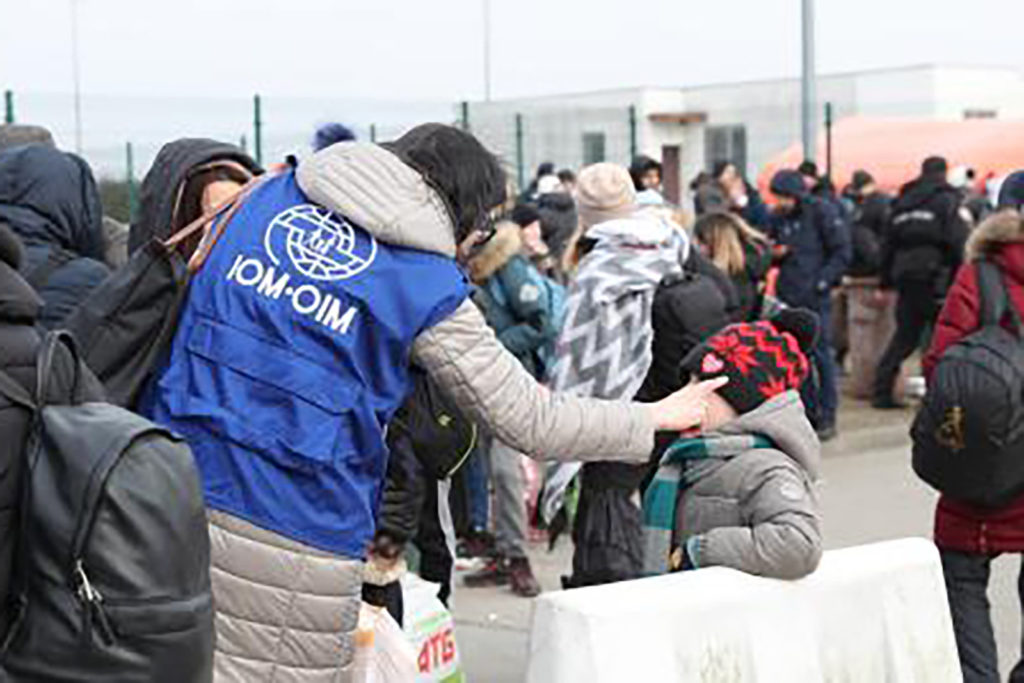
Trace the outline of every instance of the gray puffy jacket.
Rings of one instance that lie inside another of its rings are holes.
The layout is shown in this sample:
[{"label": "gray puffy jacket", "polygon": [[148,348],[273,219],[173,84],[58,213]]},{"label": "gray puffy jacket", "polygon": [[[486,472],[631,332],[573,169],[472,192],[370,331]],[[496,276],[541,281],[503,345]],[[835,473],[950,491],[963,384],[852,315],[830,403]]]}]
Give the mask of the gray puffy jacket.
[{"label": "gray puffy jacket", "polygon": [[678,544],[687,544],[691,551],[690,561],[698,567],[723,566],[758,575],[784,579],[800,578],[814,571],[820,561],[822,550],[820,514],[816,491],[821,457],[820,443],[806,416],[799,395],[790,391],[767,402],[755,411],[744,415],[720,428],[720,435],[763,435],[775,443],[776,449],[760,449],[700,460],[686,470],[688,486],[681,490],[677,505],[675,526]]}]

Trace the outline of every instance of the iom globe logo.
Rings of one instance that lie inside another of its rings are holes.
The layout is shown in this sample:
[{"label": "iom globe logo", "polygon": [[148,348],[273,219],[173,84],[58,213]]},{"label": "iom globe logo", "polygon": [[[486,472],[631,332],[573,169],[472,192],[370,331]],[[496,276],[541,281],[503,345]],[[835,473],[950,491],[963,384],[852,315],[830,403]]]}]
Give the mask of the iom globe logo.
[{"label": "iom globe logo", "polygon": [[285,209],[272,220],[265,234],[265,249],[275,265],[280,265],[285,254],[299,272],[312,279],[322,281],[342,280],[355,276],[370,266],[376,256],[377,246],[375,239],[363,230],[350,224],[343,218],[322,207],[310,204],[302,204]]}]

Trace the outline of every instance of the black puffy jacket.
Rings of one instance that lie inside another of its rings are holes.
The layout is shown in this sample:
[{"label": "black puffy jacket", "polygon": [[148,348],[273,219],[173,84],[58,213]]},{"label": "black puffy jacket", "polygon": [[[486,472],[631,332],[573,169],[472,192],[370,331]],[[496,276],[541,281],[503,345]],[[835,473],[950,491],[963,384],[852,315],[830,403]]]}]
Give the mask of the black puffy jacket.
[{"label": "black puffy jacket", "polygon": [[890,197],[880,192],[875,192],[860,199],[856,203],[852,218],[852,261],[847,274],[856,277],[878,277],[881,272],[883,251],[888,235],[888,227],[892,201]]},{"label": "black puffy jacket", "polygon": [[[31,392],[35,391],[35,354],[40,341],[35,326],[43,302],[18,273],[22,257],[20,243],[7,227],[0,226],[0,367]],[[22,473],[22,456],[31,417],[26,410],[10,402],[6,397],[0,396],[0,433],[3,437],[0,453],[0,599],[6,599],[10,587],[11,571],[18,526],[17,508],[20,497]],[[0,638],[5,634],[9,626],[7,605],[0,602]]]},{"label": "black puffy jacket", "polygon": [[969,229],[960,215],[961,197],[955,188],[945,182],[922,177],[904,186],[892,208],[890,224],[883,251],[882,266],[882,284],[886,287],[898,286],[902,283],[913,282],[934,284],[937,294],[943,294],[950,284],[963,260],[964,249]]},{"label": "black puffy jacket", "polygon": [[104,242],[100,198],[91,170],[81,158],[43,145],[31,145],[0,151],[0,222],[8,225],[24,244],[25,254],[20,271],[40,295],[45,304],[38,321],[44,328],[54,328],[110,273],[104,262]]},{"label": "black puffy jacket", "polygon": [[695,251],[691,255],[681,275],[667,278],[659,285],[652,304],[653,350],[652,365],[636,398],[641,401],[656,402],[683,387],[684,380],[679,371],[680,363],[690,350],[735,320],[739,313],[739,300],[731,280],[708,260]]}]

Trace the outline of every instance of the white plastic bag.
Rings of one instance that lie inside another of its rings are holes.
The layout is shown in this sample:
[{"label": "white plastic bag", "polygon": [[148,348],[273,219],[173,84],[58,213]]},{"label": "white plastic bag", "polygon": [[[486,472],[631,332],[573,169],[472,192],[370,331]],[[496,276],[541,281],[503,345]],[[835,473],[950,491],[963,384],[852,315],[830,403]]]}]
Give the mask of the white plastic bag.
[{"label": "white plastic bag", "polygon": [[437,596],[439,586],[410,573],[402,579],[405,633],[417,654],[416,658],[418,674],[414,680],[418,683],[464,683],[465,679],[461,666],[455,638],[453,617]]},{"label": "white plastic bag", "polygon": [[416,652],[400,627],[386,609],[373,606],[363,603],[360,612],[358,625],[355,634],[355,647],[352,683],[412,683],[417,680]]}]

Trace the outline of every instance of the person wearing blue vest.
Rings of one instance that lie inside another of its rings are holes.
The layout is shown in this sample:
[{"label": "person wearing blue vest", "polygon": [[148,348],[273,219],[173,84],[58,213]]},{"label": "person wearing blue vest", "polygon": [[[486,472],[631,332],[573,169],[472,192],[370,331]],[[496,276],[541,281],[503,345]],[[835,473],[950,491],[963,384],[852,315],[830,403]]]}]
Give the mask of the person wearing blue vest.
[{"label": "person wearing blue vest", "polygon": [[426,123],[387,145],[346,142],[332,145],[292,168],[268,176],[251,190],[229,223],[210,230],[216,241],[194,275],[167,360],[156,374],[142,405],[146,415],[186,436],[195,453],[210,513],[213,590],[217,608],[216,681],[348,681],[361,590],[363,561],[369,549],[387,461],[385,438],[388,422],[410,389],[410,362],[424,369],[468,417],[520,452],[536,456],[647,461],[658,429],[681,430],[698,425],[718,381],[692,387],[652,405],[598,401],[558,395],[543,389],[500,343],[468,296],[468,284],[457,260],[493,233],[491,213],[505,201],[505,176],[498,161],[473,136],[450,126]]}]

